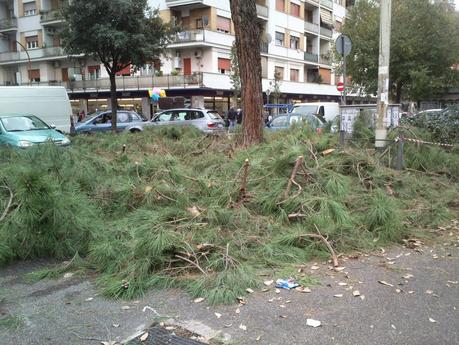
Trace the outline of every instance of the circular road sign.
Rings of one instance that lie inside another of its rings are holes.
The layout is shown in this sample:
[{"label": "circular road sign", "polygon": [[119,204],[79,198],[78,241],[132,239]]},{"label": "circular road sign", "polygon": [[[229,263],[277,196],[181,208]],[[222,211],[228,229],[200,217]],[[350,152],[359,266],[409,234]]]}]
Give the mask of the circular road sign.
[{"label": "circular road sign", "polygon": [[349,55],[352,49],[352,44],[351,40],[347,35],[341,34],[342,35],[338,36],[335,42],[336,49],[339,54],[343,56],[345,56]]},{"label": "circular road sign", "polygon": [[344,91],[344,84],[343,82],[339,82],[337,85],[337,90],[340,92]]}]

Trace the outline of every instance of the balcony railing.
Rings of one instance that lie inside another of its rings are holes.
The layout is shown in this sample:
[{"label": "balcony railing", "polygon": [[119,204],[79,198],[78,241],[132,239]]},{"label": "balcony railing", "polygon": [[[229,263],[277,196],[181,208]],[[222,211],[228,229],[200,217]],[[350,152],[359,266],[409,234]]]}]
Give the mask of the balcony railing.
[{"label": "balcony railing", "polygon": [[308,22],[304,22],[304,27],[305,31],[313,32],[314,33],[318,33],[319,31],[319,25],[317,24],[312,23]]},{"label": "balcony railing", "polygon": [[313,53],[305,52],[304,53],[304,60],[307,61],[317,63],[318,61],[318,55]]},{"label": "balcony railing", "polygon": [[268,7],[258,4],[256,4],[256,8],[257,14],[258,16],[267,18],[268,16]]},{"label": "balcony railing", "polygon": [[327,7],[331,9],[333,8],[333,1],[331,0],[321,0],[321,2],[320,2],[322,6]]},{"label": "balcony railing", "polygon": [[205,0],[166,0],[166,4],[169,6],[176,6],[193,5],[200,5],[204,4],[205,6]]},{"label": "balcony railing", "polygon": [[[47,48],[30,49],[27,51],[31,60],[35,59],[51,57],[58,57],[65,56],[62,47],[49,47]],[[0,62],[6,62],[15,61],[28,60],[28,57],[25,51],[21,50],[21,51],[10,52],[6,52],[0,53]]]},{"label": "balcony railing", "polygon": [[[117,90],[121,91],[146,90],[154,85],[161,88],[177,88],[198,87],[202,86],[203,80],[202,73],[196,73],[191,75],[179,75],[175,76],[171,75],[161,76],[124,76],[116,77]],[[68,88],[72,91],[95,91],[110,90],[110,82],[109,78],[101,78],[96,80],[81,80],[68,82]]]},{"label": "balcony railing", "polygon": [[319,63],[325,65],[330,65],[331,63],[330,58],[327,56],[320,56],[319,59]]},{"label": "balcony railing", "polygon": [[48,22],[62,21],[63,19],[62,12],[61,14],[60,10],[55,9],[55,10],[44,11],[40,12],[40,21],[43,25],[44,24]]},{"label": "balcony railing", "polygon": [[198,42],[204,41],[204,30],[188,30],[190,31],[185,31],[179,32],[176,36],[175,43],[192,42],[200,41]]},{"label": "balcony railing", "polygon": [[0,31],[16,30],[18,29],[17,18],[10,18],[8,19],[4,19],[0,20]]},{"label": "balcony railing", "polygon": [[332,30],[322,27],[320,27],[320,34],[327,37],[331,38],[333,34],[332,31]]}]

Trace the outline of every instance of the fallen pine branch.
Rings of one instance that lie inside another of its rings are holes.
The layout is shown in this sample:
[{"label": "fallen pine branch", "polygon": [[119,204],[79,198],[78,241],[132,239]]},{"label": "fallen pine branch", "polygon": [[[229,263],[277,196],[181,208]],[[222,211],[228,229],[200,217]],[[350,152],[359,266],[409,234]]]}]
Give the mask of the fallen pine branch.
[{"label": "fallen pine branch", "polygon": [[8,186],[5,185],[0,187],[6,189],[9,191],[9,199],[4,211],[1,216],[0,218],[0,222],[4,220],[8,214],[13,202],[14,195],[12,191]]}]

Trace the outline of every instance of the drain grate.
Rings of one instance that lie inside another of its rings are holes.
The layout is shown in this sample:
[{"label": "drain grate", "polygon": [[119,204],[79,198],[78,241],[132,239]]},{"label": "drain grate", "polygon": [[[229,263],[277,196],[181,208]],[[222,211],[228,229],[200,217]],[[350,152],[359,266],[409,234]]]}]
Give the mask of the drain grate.
[{"label": "drain grate", "polygon": [[162,327],[158,325],[148,330],[149,335],[145,342],[140,343],[146,345],[200,345],[204,344],[204,343],[189,339],[185,338],[172,334],[168,331]]}]

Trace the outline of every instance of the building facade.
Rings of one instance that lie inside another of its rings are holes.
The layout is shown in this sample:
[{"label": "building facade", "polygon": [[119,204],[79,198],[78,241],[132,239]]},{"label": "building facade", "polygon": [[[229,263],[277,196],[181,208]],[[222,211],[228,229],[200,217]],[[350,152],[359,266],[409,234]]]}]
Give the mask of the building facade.
[{"label": "building facade", "polygon": [[[142,108],[143,113],[150,113],[147,89],[155,86],[166,89],[169,96],[184,96],[191,103],[224,111],[229,107],[232,85],[230,80],[231,66],[230,57],[234,34],[228,0],[150,0],[150,7],[159,9],[161,17],[166,21],[174,20],[182,29],[159,64],[145,67],[133,74],[129,69],[121,72],[117,80],[121,106]],[[339,100],[339,94],[335,85],[341,77],[335,75],[331,59],[331,49],[349,8],[353,2],[348,0],[257,0],[257,19],[263,29],[262,39],[260,43],[263,84],[266,102],[282,102],[324,100]],[[90,111],[107,107],[109,84],[104,68],[83,56],[68,56],[63,52],[56,34],[58,27],[64,24],[59,12],[59,0],[0,0],[0,85],[32,84],[37,85],[65,85],[76,109]]]}]

